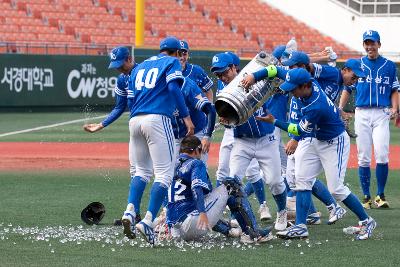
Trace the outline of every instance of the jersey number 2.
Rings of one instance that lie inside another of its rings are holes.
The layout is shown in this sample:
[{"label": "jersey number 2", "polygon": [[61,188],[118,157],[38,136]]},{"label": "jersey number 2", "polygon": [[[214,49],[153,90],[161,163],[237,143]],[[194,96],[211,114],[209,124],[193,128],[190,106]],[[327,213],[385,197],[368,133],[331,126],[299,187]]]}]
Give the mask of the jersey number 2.
[{"label": "jersey number 2", "polygon": [[153,68],[148,71],[144,80],[143,82],[143,78],[145,70],[146,69],[140,69],[137,74],[136,76],[135,83],[135,89],[139,91],[142,90],[143,85],[146,89],[151,89],[155,87],[156,82],[159,70],[157,69],[159,68]]}]

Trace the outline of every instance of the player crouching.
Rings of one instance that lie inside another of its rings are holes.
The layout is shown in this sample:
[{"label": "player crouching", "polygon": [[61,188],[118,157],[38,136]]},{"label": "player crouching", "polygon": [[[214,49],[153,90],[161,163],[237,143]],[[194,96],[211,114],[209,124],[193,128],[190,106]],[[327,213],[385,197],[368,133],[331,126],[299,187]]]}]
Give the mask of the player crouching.
[{"label": "player crouching", "polygon": [[169,189],[167,211],[167,223],[171,231],[172,238],[179,238],[187,241],[200,239],[206,235],[208,231],[212,229],[221,233],[227,236],[239,237],[241,232],[230,227],[230,225],[221,220],[226,205],[228,205],[232,213],[237,220],[243,232],[241,236],[241,242],[246,243],[261,243],[271,240],[273,237],[269,229],[259,229],[254,214],[238,179],[232,178],[226,178],[223,185],[213,189],[204,163],[200,160],[201,156],[201,142],[196,136],[188,136],[183,139],[181,143],[180,151],[175,170],[173,181]]}]

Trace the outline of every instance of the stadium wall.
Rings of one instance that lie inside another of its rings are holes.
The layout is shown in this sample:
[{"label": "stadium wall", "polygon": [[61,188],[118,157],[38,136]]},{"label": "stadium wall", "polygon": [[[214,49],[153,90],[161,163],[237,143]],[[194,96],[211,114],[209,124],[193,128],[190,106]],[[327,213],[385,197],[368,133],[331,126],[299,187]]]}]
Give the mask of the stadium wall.
[{"label": "stadium wall", "polygon": [[[100,107],[109,106],[114,104],[114,90],[118,74],[117,71],[108,69],[109,60],[107,56],[82,56],[60,55],[33,55],[11,54],[0,54],[0,108],[3,110],[19,108],[42,108],[64,107],[84,107],[88,105],[95,107]],[[218,52],[214,51],[194,51],[191,55],[191,63],[200,65],[208,72],[212,56]],[[158,53],[158,50],[144,49],[136,49],[134,52],[136,62],[140,63],[145,59]]]}]

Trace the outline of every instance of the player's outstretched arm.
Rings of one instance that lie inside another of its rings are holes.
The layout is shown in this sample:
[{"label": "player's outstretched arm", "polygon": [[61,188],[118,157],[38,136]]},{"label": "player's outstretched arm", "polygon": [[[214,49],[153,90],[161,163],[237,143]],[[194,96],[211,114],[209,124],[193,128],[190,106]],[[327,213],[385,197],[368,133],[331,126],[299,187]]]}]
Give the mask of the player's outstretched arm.
[{"label": "player's outstretched arm", "polygon": [[85,124],[83,127],[84,130],[88,132],[93,133],[99,131],[105,127],[101,124],[103,123],[94,123],[92,124]]}]

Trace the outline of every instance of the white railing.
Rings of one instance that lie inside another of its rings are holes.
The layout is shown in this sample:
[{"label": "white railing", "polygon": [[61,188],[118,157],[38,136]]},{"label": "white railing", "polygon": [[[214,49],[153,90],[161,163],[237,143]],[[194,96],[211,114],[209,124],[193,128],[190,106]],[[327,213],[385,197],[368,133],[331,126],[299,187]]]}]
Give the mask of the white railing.
[{"label": "white railing", "polygon": [[367,0],[369,1],[361,0],[329,0],[345,8],[353,13],[357,14],[359,16],[386,16],[384,17],[393,16],[400,16],[400,0]]}]

